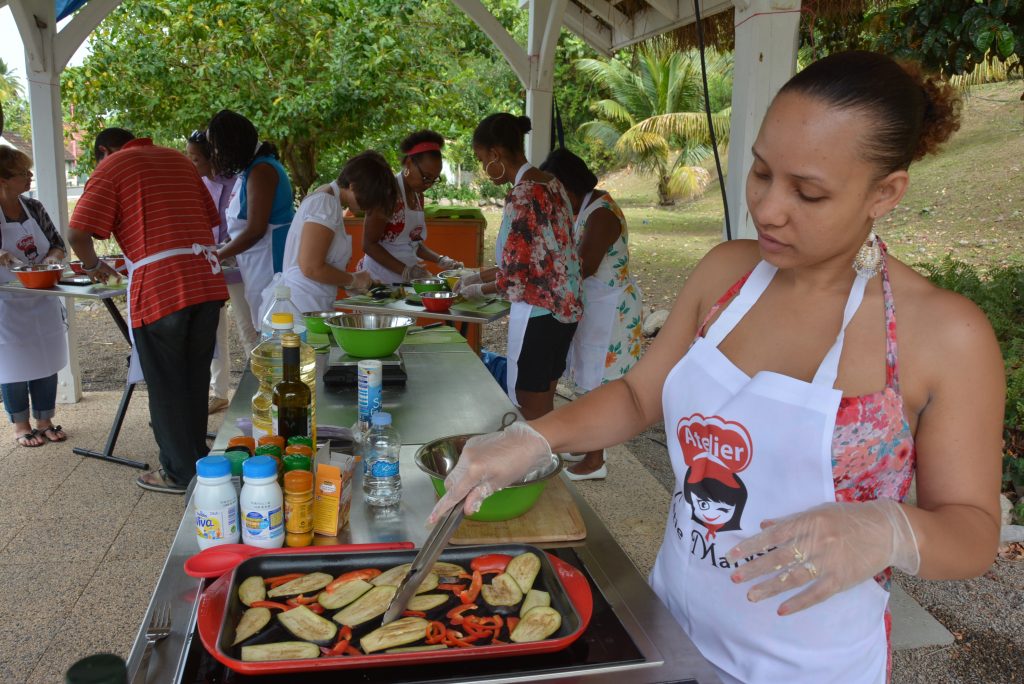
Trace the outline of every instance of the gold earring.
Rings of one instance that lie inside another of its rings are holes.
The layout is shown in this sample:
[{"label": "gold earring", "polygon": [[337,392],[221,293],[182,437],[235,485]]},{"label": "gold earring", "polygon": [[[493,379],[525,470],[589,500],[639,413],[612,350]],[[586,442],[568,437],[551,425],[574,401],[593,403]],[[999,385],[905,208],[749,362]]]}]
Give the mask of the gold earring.
[{"label": "gold earring", "polygon": [[866,278],[872,278],[879,272],[882,262],[882,251],[879,243],[879,239],[872,228],[865,242],[858,251],[853,261],[853,268],[857,274]]},{"label": "gold earring", "polygon": [[[504,164],[497,159],[495,159],[488,162],[484,169],[486,174],[492,182],[496,182],[505,176],[506,168]],[[502,169],[500,173],[496,175],[490,173],[489,169],[491,165],[496,163],[500,163]]]}]

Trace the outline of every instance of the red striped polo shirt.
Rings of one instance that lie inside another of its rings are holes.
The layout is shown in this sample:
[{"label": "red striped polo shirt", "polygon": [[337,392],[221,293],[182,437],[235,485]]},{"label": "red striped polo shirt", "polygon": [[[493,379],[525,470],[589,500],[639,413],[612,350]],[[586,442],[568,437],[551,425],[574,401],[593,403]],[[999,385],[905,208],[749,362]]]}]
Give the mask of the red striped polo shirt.
[{"label": "red striped polo shirt", "polygon": [[[89,179],[70,220],[70,228],[90,233],[100,240],[113,235],[125,256],[133,262],[166,250],[191,247],[193,243],[213,245],[211,229],[220,225],[219,213],[193,165],[181,152],[154,145],[149,138],[136,138],[101,161]],[[202,256],[178,255],[151,263],[135,270],[132,277],[131,310],[131,327],[140,327],[189,306],[210,301],[225,301],[228,297],[223,274],[212,274],[209,262]]]}]

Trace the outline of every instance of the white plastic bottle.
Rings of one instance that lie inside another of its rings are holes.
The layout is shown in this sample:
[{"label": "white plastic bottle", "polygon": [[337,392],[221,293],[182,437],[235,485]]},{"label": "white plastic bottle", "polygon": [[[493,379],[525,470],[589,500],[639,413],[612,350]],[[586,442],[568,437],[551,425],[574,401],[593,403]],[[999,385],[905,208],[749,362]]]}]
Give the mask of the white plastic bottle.
[{"label": "white plastic bottle", "polygon": [[363,482],[364,498],[369,505],[377,507],[392,506],[399,503],[402,489],[399,462],[401,444],[399,434],[392,426],[390,413],[379,412],[372,415],[370,431],[366,437],[364,448],[364,478]]},{"label": "white plastic bottle", "polygon": [[239,525],[239,506],[234,487],[231,481],[231,465],[226,457],[218,455],[210,455],[196,461],[197,481],[193,496],[197,538],[200,550],[227,543],[238,543],[240,534]]},{"label": "white plastic bottle", "polygon": [[293,318],[292,332],[298,334],[302,340],[306,342],[306,328],[304,323],[305,319],[290,298],[290,288],[285,285],[277,285],[274,289],[274,301],[261,320],[261,336],[264,341],[270,338],[274,335],[273,317],[275,313],[290,313]]},{"label": "white plastic bottle", "polygon": [[285,537],[283,507],[283,494],[277,479],[277,465],[271,457],[261,455],[247,459],[243,464],[243,483],[240,500],[242,523],[242,543],[265,548],[278,548],[283,546]]}]

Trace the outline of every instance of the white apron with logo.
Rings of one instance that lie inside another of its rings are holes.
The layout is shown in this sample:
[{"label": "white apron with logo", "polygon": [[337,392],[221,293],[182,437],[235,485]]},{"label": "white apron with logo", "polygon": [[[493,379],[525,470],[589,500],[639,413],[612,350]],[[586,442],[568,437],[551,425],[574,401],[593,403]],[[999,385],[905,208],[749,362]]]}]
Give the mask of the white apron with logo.
[{"label": "white apron with logo", "polygon": [[867,279],[857,276],[847,303],[841,332],[810,383],[766,370],[748,378],[717,347],[754,304],[776,274],[774,267],[762,261],[704,338],[698,339],[667,377],[662,393],[669,454],[677,478],[664,540],[651,575],[651,585],[725,683],[818,684],[828,682],[875,684],[885,682],[887,654],[884,614],[889,594],[870,579],[813,607],[783,618],[775,613],[781,603],[796,593],[791,591],[757,603],[748,602],[746,592],[760,580],[734,585],[725,555],[736,543],[757,533],[763,520],[793,514],[835,500],[832,472],[832,438],[841,391],[834,388],[845,328],[861,303]]},{"label": "white apron with logo", "polygon": [[[426,240],[427,232],[424,212],[422,208],[415,210],[410,209],[405,188],[404,180],[400,172],[396,177],[404,209],[404,227],[395,242],[383,242],[379,243],[389,254],[407,266],[421,262],[417,252],[419,245]],[[368,254],[364,254],[361,264],[362,269],[368,271],[374,281],[391,284],[403,282],[402,273],[396,273],[376,261]],[[419,229],[419,239],[413,241],[411,236],[415,233]]]},{"label": "white apron with logo", "polygon": [[[506,381],[508,397],[516,407],[520,406],[516,394],[516,385],[518,374],[518,359],[522,350],[522,346],[527,326],[533,309],[533,305],[523,302],[511,302],[508,327]],[[531,165],[527,163],[520,167],[515,177],[513,185],[517,185]],[[502,262],[502,245],[496,242],[495,260],[500,266]]]},{"label": "white apron with logo", "polygon": [[[263,292],[270,284],[274,276],[272,241],[272,235],[275,230],[288,228],[290,223],[274,224],[270,222],[264,235],[253,245],[243,252],[238,253],[235,257],[244,286],[245,297],[252,315],[254,328],[259,332],[261,323],[258,316],[261,306]],[[244,179],[240,179],[234,186],[226,213],[229,238],[234,239],[248,227],[248,220],[239,216],[241,209],[240,189]]]},{"label": "white apron with logo", "polygon": [[[577,388],[582,391],[589,391],[599,386],[604,378],[606,358],[618,315],[618,306],[626,288],[611,286],[594,276],[583,279],[582,288],[584,312],[574,336],[567,360],[567,373],[573,380]],[[590,203],[593,192],[589,192],[584,198],[574,226],[574,237],[578,248],[580,244],[585,225],[591,213],[603,205]]]},{"label": "white apron with logo", "polygon": [[[132,282],[134,272],[143,267],[168,258],[184,255],[191,255],[204,258],[209,262],[212,274],[220,273],[221,269],[214,246],[193,243],[190,248],[178,248],[161,251],[134,262],[125,257],[128,276],[127,287],[126,318],[132,349],[129,364],[127,383],[132,384],[140,382],[144,379],[140,362],[135,345],[131,314]],[[217,358],[218,351],[215,345],[213,358]]]},{"label": "white apron with logo", "polygon": [[[66,316],[61,299],[57,297],[5,292],[0,295],[0,383],[24,382],[49,377],[67,365]],[[0,211],[1,245],[11,256],[27,264],[41,264],[51,247],[47,237],[22,200],[21,204],[27,218],[22,222],[8,222]],[[17,279],[9,269],[0,266],[0,282],[6,283]]]}]

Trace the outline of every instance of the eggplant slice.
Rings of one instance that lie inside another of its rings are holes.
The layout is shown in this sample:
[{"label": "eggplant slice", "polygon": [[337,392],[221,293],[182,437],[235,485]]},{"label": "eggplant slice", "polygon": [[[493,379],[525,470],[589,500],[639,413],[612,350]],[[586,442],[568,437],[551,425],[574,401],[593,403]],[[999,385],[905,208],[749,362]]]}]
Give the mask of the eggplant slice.
[{"label": "eggplant slice", "polygon": [[360,646],[363,651],[368,654],[375,652],[409,645],[426,638],[426,631],[429,624],[427,620],[417,617],[406,617],[394,621],[367,634],[360,639]]},{"label": "eggplant slice", "polygon": [[509,562],[504,572],[513,577],[524,594],[528,592],[532,587],[536,578],[540,571],[541,565],[540,559],[530,551],[516,556]]},{"label": "eggplant slice", "polygon": [[238,595],[241,602],[248,607],[254,602],[266,599],[266,591],[264,579],[259,576],[252,576],[245,579],[239,586],[238,591]]},{"label": "eggplant slice", "polygon": [[450,600],[451,596],[442,594],[420,594],[412,598],[407,605],[407,610],[420,611],[427,613],[447,604]]},{"label": "eggplant slice", "polygon": [[319,647],[312,643],[296,641],[245,646],[241,647],[241,659],[245,662],[261,662],[297,659],[310,659],[319,657],[320,653]]},{"label": "eggplant slice", "polygon": [[345,583],[337,587],[331,592],[324,591],[319,594],[318,601],[326,610],[338,610],[350,604],[372,589],[373,585],[363,580],[354,580]]},{"label": "eggplant slice", "polygon": [[[384,572],[371,580],[371,583],[377,586],[383,586],[388,585],[399,586],[411,568],[411,563],[406,563],[390,569]],[[465,574],[464,569],[457,565],[443,562],[436,562],[432,568],[431,573],[435,576],[450,578],[457,578],[459,574]],[[425,586],[430,580],[430,574],[423,582]],[[433,587],[429,589],[421,589],[418,593],[432,589]]]},{"label": "eggplant slice", "polygon": [[335,622],[354,628],[381,616],[385,613],[392,600],[397,592],[397,586],[379,586],[373,588],[358,599],[333,616]]},{"label": "eggplant slice", "polygon": [[300,606],[290,610],[281,612],[277,616],[278,620],[295,638],[325,646],[332,644],[338,632],[337,624],[320,616],[305,606]]},{"label": "eggplant slice", "polygon": [[235,639],[232,644],[233,647],[257,634],[271,622],[271,611],[267,608],[261,607],[247,609],[242,616],[236,629],[236,634]]},{"label": "eggplant slice", "polygon": [[429,645],[415,646],[410,647],[392,648],[385,651],[387,653],[411,653],[444,650],[449,647],[444,644],[433,644]]},{"label": "eggplant slice", "polygon": [[334,578],[332,575],[321,572],[313,572],[285,583],[277,587],[270,590],[266,595],[271,599],[275,598],[290,597],[319,591],[325,588]]},{"label": "eggplant slice", "polygon": [[533,608],[538,606],[549,607],[551,602],[550,595],[546,592],[532,589],[527,592],[520,609],[520,616],[523,616]]},{"label": "eggplant slice", "polygon": [[538,606],[532,609],[525,614],[510,635],[510,640],[515,643],[524,643],[542,641],[558,631],[561,625],[561,615],[555,610],[549,607]]},{"label": "eggplant slice", "polygon": [[495,576],[490,583],[482,586],[480,595],[489,608],[495,613],[503,615],[509,615],[517,613],[516,608],[523,599],[523,594],[516,580],[510,574],[504,573]]}]

